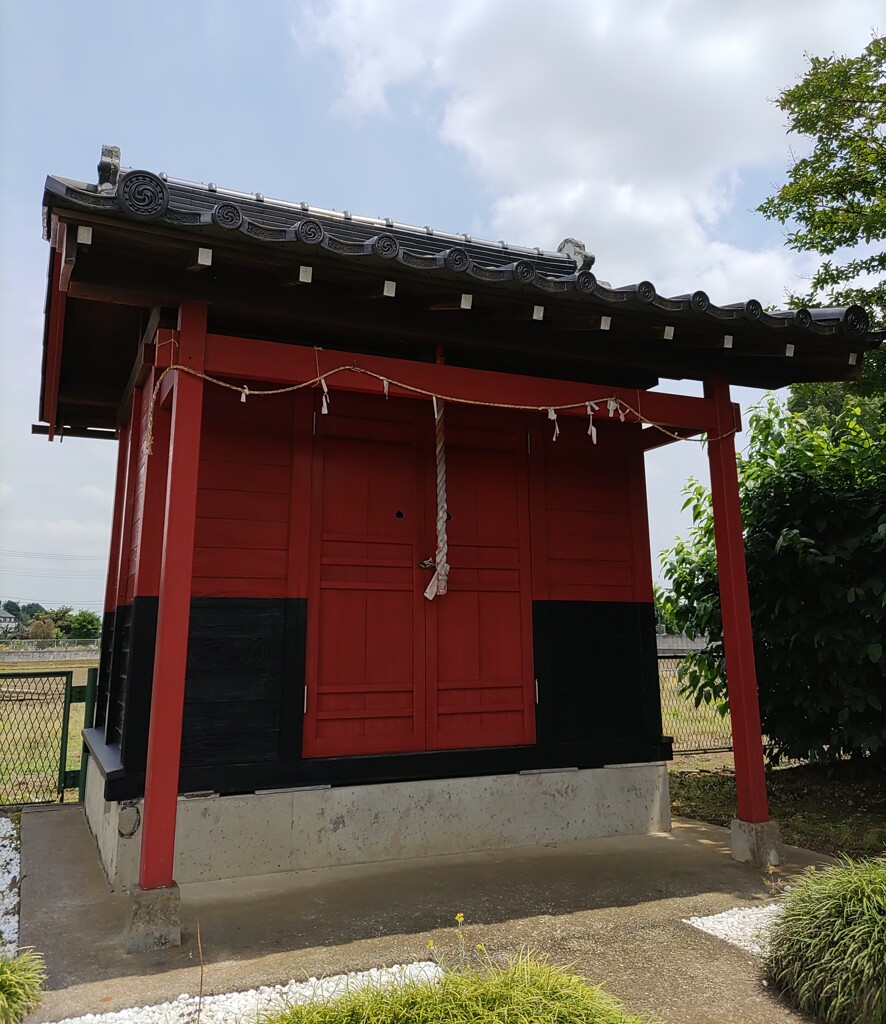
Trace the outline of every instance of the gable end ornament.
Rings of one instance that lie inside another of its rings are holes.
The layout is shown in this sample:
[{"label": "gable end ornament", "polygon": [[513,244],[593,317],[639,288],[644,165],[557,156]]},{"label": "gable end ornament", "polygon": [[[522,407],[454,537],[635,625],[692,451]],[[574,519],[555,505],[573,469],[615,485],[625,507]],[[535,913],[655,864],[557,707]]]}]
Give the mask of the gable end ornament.
[{"label": "gable end ornament", "polygon": [[132,170],[120,178],[117,185],[117,202],[123,212],[134,219],[144,221],[153,221],[159,219],[167,210],[169,203],[169,191],[167,185],[159,176],[145,170]]}]

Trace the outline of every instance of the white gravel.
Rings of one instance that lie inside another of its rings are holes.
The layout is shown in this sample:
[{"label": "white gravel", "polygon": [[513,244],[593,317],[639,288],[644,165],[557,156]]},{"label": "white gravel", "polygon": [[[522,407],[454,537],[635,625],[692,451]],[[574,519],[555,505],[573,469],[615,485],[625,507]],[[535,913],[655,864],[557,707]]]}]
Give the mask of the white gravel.
[{"label": "white gravel", "polygon": [[782,907],[778,904],[770,904],[765,906],[752,908],[735,908],[716,915],[684,919],[684,922],[735,945],[757,956],[765,955],[770,927],[782,912]]},{"label": "white gravel", "polygon": [[[200,1013],[200,1024],[254,1024],[262,1015],[282,1010],[288,1006],[339,997],[347,991],[370,985],[401,984],[407,980],[436,981],[442,974],[441,969],[431,961],[338,975],[322,979],[311,978],[306,982],[298,982],[221,995],[204,996]],[[197,1017],[198,997],[183,993],[176,1000],[153,1006],[141,1007],[103,1014],[89,1014],[75,1018],[67,1018],[57,1024],[193,1024]]]},{"label": "white gravel", "polygon": [[0,956],[13,956],[17,950],[19,930],[19,917],[18,919],[20,870],[18,829],[9,817],[0,815]]}]

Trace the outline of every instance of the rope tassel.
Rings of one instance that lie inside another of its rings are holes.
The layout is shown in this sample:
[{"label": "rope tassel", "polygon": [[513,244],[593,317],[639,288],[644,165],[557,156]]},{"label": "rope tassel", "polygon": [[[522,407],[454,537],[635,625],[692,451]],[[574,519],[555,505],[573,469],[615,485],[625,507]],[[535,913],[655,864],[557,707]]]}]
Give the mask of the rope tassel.
[{"label": "rope tassel", "polygon": [[444,402],[432,396],[435,421],[435,445],[437,509],[436,524],[437,543],[435,558],[435,572],[424,593],[426,599],[433,600],[435,596],[446,594],[448,587],[448,577],[450,568],[448,562],[448,544],[447,523],[448,517],[446,475]]}]

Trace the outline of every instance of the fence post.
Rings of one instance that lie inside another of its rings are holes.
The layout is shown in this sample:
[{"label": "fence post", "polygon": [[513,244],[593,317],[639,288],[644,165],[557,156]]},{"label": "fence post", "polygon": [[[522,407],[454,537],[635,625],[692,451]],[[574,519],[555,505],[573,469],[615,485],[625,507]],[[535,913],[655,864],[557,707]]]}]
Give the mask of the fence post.
[{"label": "fence post", "polygon": [[58,788],[61,802],[64,803],[64,797],[67,768],[67,755],[70,713],[73,682],[73,670],[59,674],[65,676],[65,691],[60,750]]},{"label": "fence post", "polygon": [[[98,667],[88,668],[84,712],[84,729],[92,728],[94,724],[95,707],[97,695]],[[78,790],[78,798],[81,803],[85,798],[88,750],[84,741],[82,748]]]}]

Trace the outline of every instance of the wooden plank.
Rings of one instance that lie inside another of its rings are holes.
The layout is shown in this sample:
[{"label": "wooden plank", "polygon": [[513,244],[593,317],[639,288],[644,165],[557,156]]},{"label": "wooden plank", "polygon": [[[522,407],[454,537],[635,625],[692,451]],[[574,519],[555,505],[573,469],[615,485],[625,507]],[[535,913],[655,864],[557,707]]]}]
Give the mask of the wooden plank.
[{"label": "wooden plank", "polygon": [[[207,372],[244,381],[259,380],[290,384],[311,380],[316,376],[318,361],[322,372],[355,364],[393,381],[397,380],[450,398],[546,407],[577,403],[579,408],[563,415],[587,416],[584,402],[617,397],[650,419],[667,425],[708,429],[713,421],[714,410],[709,400],[696,397],[547,379],[439,364],[420,363],[368,355],[325,350],[318,354],[314,348],[210,334],[207,339]],[[354,372],[344,371],[328,380],[328,387],[380,395],[383,387],[378,380]],[[389,394],[412,398],[416,395],[390,385]],[[602,420],[609,417],[604,405],[594,415]]]}]

